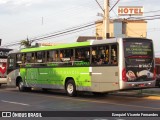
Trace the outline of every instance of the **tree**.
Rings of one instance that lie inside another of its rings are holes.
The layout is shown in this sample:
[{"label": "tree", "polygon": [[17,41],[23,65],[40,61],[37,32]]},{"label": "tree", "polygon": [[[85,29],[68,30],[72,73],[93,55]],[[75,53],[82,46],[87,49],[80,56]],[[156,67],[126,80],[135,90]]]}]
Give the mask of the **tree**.
[{"label": "tree", "polygon": [[22,45],[20,46],[23,46],[27,48],[31,46],[31,42],[27,39],[28,40],[22,40],[20,44]]}]

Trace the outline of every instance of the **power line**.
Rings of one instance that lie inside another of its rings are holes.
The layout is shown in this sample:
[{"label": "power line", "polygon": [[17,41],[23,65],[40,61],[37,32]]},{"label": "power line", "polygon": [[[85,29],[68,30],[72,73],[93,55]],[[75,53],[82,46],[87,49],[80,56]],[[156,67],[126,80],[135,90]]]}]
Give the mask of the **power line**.
[{"label": "power line", "polygon": [[95,0],[98,5],[103,12],[104,12],[104,10],[100,4],[97,0]]},{"label": "power line", "polygon": [[[73,32],[74,31],[75,31],[89,27],[95,25],[95,21],[94,23],[87,24],[83,26],[79,27],[75,27],[71,29],[67,29],[64,31],[60,31],[53,33],[53,34],[41,37],[33,38],[30,39],[31,42],[40,41],[45,39],[49,39],[56,36],[62,35]],[[6,47],[16,45],[21,43],[21,41],[17,42],[16,43],[3,45],[3,47]]]},{"label": "power line", "polygon": [[148,16],[140,17],[131,17],[128,19],[142,19],[145,18],[143,19],[148,18],[152,17],[150,18],[155,17],[159,17],[160,15],[159,14],[157,15]]},{"label": "power line", "polygon": [[[95,23],[95,21],[91,21],[93,22],[90,22],[82,24],[75,26],[74,26],[64,29],[50,33],[38,36],[30,38],[30,39],[34,39],[41,38],[45,36],[48,36],[53,34],[57,34],[58,33],[67,31],[72,29],[81,27],[92,23]],[[15,42],[18,43],[22,41],[20,41]],[[6,45],[7,45],[11,43],[6,43]]]},{"label": "power line", "polygon": [[[89,29],[91,29],[95,27],[91,26],[89,27],[88,27],[82,30],[79,30],[71,32],[73,34],[78,32],[78,33],[83,31],[83,32]],[[59,35],[51,38],[53,38],[62,37],[68,35],[72,35],[70,33],[66,33],[62,35]],[[53,41],[55,42],[59,41],[58,39],[57,41]],[[43,40],[44,40],[44,39],[43,38]],[[62,40],[61,39],[61,41],[62,41]]]},{"label": "power line", "polygon": [[110,10],[111,12],[113,8],[117,5],[120,0],[117,0],[117,1],[112,7]]},{"label": "power line", "polygon": [[69,33],[73,31],[74,31],[85,28],[96,24],[94,23],[81,27],[72,29],[73,30],[69,30],[62,32],[51,35],[39,38],[35,39],[31,39],[30,41],[35,42],[36,41],[40,41],[40,40],[49,38],[60,35],[67,33]]},{"label": "power line", "polygon": [[[47,38],[44,37],[49,37],[50,38],[50,36],[52,37],[52,34],[53,34],[53,36],[58,36],[60,34],[61,35],[61,34],[65,34],[67,32],[68,33],[69,32],[70,33],[70,29],[71,29],[72,32],[72,29],[74,29],[74,28],[71,28],[63,31],[57,31],[57,32],[53,33],[50,34],[50,35],[45,35],[45,36],[43,35],[42,37],[31,38],[31,40],[36,40],[36,39],[39,39],[42,38],[42,39],[45,38],[46,40]],[[142,18],[139,18],[140,20],[154,20],[154,19],[160,19],[159,17],[155,17],[155,18],[142,19]],[[20,42],[17,42],[13,44],[16,44]],[[155,12],[155,11],[150,11],[150,12]],[[160,10],[157,10],[157,11],[160,11]],[[145,13],[147,13],[146,11]],[[117,2],[119,1],[119,0]],[[97,1],[97,0],[96,0]],[[89,5],[90,5],[90,4]],[[112,10],[112,9],[111,9]],[[148,13],[149,13],[149,12]],[[145,18],[145,17],[144,17]],[[75,28],[76,29],[76,28]],[[83,28],[82,28],[83,29]]]},{"label": "power line", "polygon": [[149,13],[160,12],[160,10],[154,10],[156,11],[152,11],[144,12],[145,13]]}]

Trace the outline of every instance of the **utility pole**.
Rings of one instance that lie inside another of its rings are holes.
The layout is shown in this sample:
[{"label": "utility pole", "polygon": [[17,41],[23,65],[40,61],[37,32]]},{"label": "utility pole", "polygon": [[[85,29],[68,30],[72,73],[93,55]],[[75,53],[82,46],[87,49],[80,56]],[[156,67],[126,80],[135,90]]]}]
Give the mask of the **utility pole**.
[{"label": "utility pole", "polygon": [[104,39],[109,38],[110,37],[109,30],[109,0],[104,0],[104,18],[103,22],[104,28]]}]

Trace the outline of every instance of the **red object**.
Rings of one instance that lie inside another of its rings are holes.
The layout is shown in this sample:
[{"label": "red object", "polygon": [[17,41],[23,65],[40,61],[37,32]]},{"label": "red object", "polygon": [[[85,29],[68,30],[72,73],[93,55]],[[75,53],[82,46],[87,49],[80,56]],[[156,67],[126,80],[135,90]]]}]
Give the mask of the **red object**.
[{"label": "red object", "polygon": [[154,72],[153,76],[153,80],[157,79],[156,78],[156,68],[154,68],[154,70],[153,74]]},{"label": "red object", "polygon": [[122,71],[122,80],[125,82],[127,82],[126,71],[125,67]]},{"label": "red object", "polygon": [[160,58],[155,58],[155,64],[160,64]]},{"label": "red object", "polygon": [[0,63],[2,64],[2,68],[0,65],[0,71],[3,75],[6,71],[6,63]]}]

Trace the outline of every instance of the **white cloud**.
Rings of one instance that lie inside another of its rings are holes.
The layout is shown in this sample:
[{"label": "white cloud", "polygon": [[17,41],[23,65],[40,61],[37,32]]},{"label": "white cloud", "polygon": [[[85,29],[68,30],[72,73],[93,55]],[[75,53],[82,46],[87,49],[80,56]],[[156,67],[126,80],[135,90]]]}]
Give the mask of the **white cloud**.
[{"label": "white cloud", "polygon": [[0,4],[4,4],[17,5],[15,6],[19,5],[17,6],[22,5],[32,5],[32,4],[44,2],[46,0],[33,0],[35,1],[31,0],[0,0]]},{"label": "white cloud", "polygon": [[8,0],[0,0],[0,4],[4,4],[8,2]]},{"label": "white cloud", "polygon": [[[96,16],[97,12],[102,12],[94,0],[0,0],[0,16],[1,20],[0,25],[0,36],[3,40],[3,44],[6,43],[13,41],[17,41],[25,38],[28,36],[29,38],[53,32],[58,30],[65,29],[69,27],[78,25],[83,23],[87,23],[94,20],[101,19],[101,18]],[[153,1],[147,0],[120,0],[120,1],[113,10],[117,13],[117,7],[120,6],[132,6],[130,5],[144,6],[146,12],[156,10],[160,9],[159,8],[160,0],[151,0]],[[160,50],[158,47],[158,37],[160,37],[158,33],[156,35],[152,33],[148,33],[148,37],[154,39],[157,46],[155,46],[157,50]],[[156,21],[148,21],[148,25],[152,28],[156,28],[159,27],[155,25],[159,24],[154,22]],[[110,14],[111,17],[117,17],[114,12],[114,15]],[[118,0],[109,0],[113,3]],[[42,17],[44,18],[43,21],[43,26],[42,23]],[[98,0],[100,1],[100,3],[104,1],[102,0]],[[151,15],[149,14],[145,14],[145,16]],[[160,14],[158,13],[153,13],[155,14]],[[154,14],[152,13],[151,13],[152,16]]]},{"label": "white cloud", "polygon": [[[48,0],[0,0],[0,14],[13,14],[24,13],[22,12],[27,11],[35,7],[36,6],[40,5],[44,5],[42,4],[44,3]],[[34,7],[32,7],[33,5]]]}]

